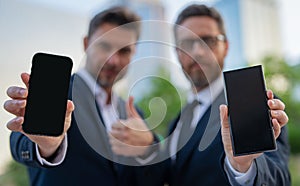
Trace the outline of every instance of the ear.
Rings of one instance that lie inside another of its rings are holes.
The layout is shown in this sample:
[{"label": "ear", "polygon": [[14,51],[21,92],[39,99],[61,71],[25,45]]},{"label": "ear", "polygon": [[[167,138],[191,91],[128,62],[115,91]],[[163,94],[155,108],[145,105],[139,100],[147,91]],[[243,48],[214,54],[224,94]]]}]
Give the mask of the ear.
[{"label": "ear", "polygon": [[224,57],[227,56],[228,51],[229,47],[229,43],[227,39],[224,43]]},{"label": "ear", "polygon": [[85,51],[86,51],[89,45],[89,40],[87,36],[85,36],[83,40],[84,50]]},{"label": "ear", "polygon": [[184,53],[183,51],[176,47],[175,52],[176,52],[176,56],[180,66],[182,67],[183,65],[182,66],[182,61],[184,61],[184,59],[183,59],[185,54]]},{"label": "ear", "polygon": [[182,54],[180,49],[176,47],[175,51],[176,53],[177,59],[180,59],[181,54]]},{"label": "ear", "polygon": [[132,47],[132,55],[135,55],[137,50],[137,45],[135,43]]}]

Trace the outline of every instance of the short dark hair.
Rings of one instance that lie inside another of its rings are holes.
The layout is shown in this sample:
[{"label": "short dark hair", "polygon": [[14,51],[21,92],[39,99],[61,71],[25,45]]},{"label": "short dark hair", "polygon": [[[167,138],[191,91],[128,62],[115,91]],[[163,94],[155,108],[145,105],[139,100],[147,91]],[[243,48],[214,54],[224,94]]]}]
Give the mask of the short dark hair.
[{"label": "short dark hair", "polygon": [[[125,27],[132,30],[136,32],[137,38],[138,39],[140,35],[140,20],[141,20],[139,16],[127,8],[122,6],[115,6],[100,12],[93,17],[90,22],[89,27],[88,33],[88,37],[89,39],[93,33],[102,25],[106,23],[114,24],[118,26],[125,25]],[[132,24],[127,24],[129,23],[134,23]]]},{"label": "short dark hair", "polygon": [[223,34],[225,37],[226,40],[226,34],[225,29],[224,22],[221,15],[220,14],[215,8],[206,6],[207,5],[199,4],[191,4],[182,10],[179,14],[175,22],[174,29],[175,38],[177,38],[176,33],[176,29],[177,25],[181,25],[187,18],[195,16],[207,16],[213,19],[217,22],[218,27],[222,35]]}]

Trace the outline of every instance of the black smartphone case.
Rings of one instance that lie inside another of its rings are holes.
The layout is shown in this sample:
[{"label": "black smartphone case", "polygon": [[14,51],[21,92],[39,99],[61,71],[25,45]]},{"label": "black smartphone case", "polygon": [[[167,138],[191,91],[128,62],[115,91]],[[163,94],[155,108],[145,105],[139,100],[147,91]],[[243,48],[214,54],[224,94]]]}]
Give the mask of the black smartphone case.
[{"label": "black smartphone case", "polygon": [[29,82],[29,87],[27,101],[25,111],[23,127],[24,132],[30,134],[52,136],[58,136],[62,134],[64,129],[64,124],[67,102],[71,73],[73,62],[69,57],[44,53],[36,53],[33,57],[30,77]]},{"label": "black smartphone case", "polygon": [[256,66],[249,67],[228,71],[223,72],[225,85],[225,91],[228,107],[231,137],[232,141],[234,155],[237,156],[250,154],[273,150],[276,150],[276,145],[271,117],[269,108],[267,104],[267,99],[264,76],[261,64]]}]

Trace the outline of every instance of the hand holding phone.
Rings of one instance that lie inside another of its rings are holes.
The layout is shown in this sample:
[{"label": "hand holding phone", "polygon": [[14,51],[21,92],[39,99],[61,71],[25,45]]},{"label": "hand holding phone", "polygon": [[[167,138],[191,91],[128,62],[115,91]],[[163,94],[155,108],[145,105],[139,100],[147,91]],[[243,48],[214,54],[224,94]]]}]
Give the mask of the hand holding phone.
[{"label": "hand holding phone", "polygon": [[[33,132],[27,132],[33,129],[28,129],[22,130],[27,127],[23,128],[25,112],[28,114],[33,112],[25,111],[25,107],[27,108],[29,107],[26,103],[26,99],[28,103],[28,91],[30,78],[30,74],[26,73],[22,73],[21,78],[23,82],[27,88],[16,86],[11,86],[6,90],[7,94],[11,99],[5,101],[4,105],[4,109],[8,112],[16,116],[16,117],[7,122],[6,126],[10,131],[15,132],[22,133],[38,146],[39,152],[42,157],[46,158],[51,156],[57,149],[61,144],[65,136],[65,135],[54,136],[44,135],[37,135]],[[70,128],[71,122],[72,113],[74,109],[74,105],[72,101],[68,100],[66,106],[65,114],[64,123],[63,122],[64,127],[63,131],[66,132]],[[44,108],[49,106],[49,99],[43,98],[39,104],[44,106],[38,111],[45,116],[39,122],[43,128],[43,122],[47,120],[49,116],[43,112],[50,108]],[[31,124],[26,122],[25,125],[31,126]],[[28,122],[28,115],[26,117]],[[55,72],[51,76],[55,75]],[[38,131],[37,134],[41,134]],[[28,104],[30,105],[31,100]]]},{"label": "hand holding phone", "polygon": [[72,60],[69,57],[43,53],[37,53],[33,56],[31,72],[30,76],[27,101],[25,111],[23,127],[24,132],[28,134],[51,136],[58,136],[62,134],[64,129],[64,125],[67,103],[68,94],[71,72],[73,64]]},{"label": "hand holding phone", "polygon": [[272,121],[268,105],[267,104],[267,98],[263,73],[261,64],[257,66],[250,67],[229,71],[224,72],[225,90],[228,107],[230,128],[233,151],[234,156],[247,155],[276,149],[276,143],[272,126]]}]

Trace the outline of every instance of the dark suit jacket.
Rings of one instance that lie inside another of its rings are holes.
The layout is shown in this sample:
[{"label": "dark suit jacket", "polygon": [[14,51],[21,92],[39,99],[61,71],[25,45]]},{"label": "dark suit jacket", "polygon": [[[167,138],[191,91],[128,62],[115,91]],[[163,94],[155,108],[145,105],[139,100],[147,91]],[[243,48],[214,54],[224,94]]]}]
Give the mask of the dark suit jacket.
[{"label": "dark suit jacket", "polygon": [[[140,185],[147,185],[151,186],[156,185],[162,185],[167,182],[171,185],[177,186],[194,185],[202,185],[217,186],[230,185],[226,174],[224,170],[224,159],[225,155],[222,142],[220,130],[215,130],[216,128],[220,128],[219,109],[219,105],[225,102],[225,98],[223,92],[222,92],[203,116],[199,122],[192,136],[187,143],[176,155],[176,162],[173,162],[170,158],[158,163],[141,167],[137,173]],[[273,152],[267,152],[255,160],[255,162],[257,169],[257,175],[255,179],[255,185],[272,185],[285,186],[290,185],[290,177],[287,164],[288,164],[289,146],[287,139],[287,132],[286,127],[283,127],[280,135],[276,142],[277,144],[278,150]],[[179,116],[170,127],[170,133],[174,130],[177,124]],[[165,153],[169,153],[169,142],[167,142],[167,148]],[[212,141],[202,139],[213,139]],[[213,131],[219,131],[217,133]]]},{"label": "dark suit jacket", "polygon": [[[70,99],[73,99],[75,106],[75,110],[73,113],[71,127],[67,133],[68,137],[68,147],[65,159],[60,165],[52,167],[48,167],[39,163],[36,156],[35,145],[27,137],[20,133],[12,132],[10,138],[11,152],[14,159],[19,162],[27,166],[31,185],[53,186],[84,185],[105,185],[109,186],[124,185],[134,185],[131,179],[130,170],[130,166],[124,171],[127,166],[120,165],[112,162],[107,157],[111,158],[111,150],[108,144],[108,139],[105,130],[105,125],[101,125],[102,119],[96,104],[95,103],[94,95],[90,90],[85,83],[79,76],[76,75],[72,77],[70,95]],[[87,137],[86,135],[92,136],[92,138]],[[52,116],[44,116],[46,118]]]}]

